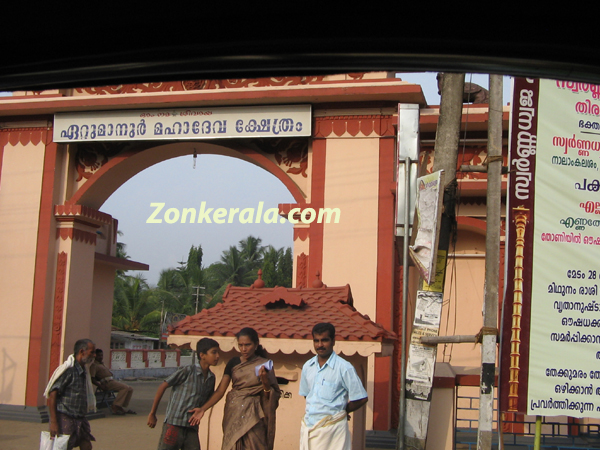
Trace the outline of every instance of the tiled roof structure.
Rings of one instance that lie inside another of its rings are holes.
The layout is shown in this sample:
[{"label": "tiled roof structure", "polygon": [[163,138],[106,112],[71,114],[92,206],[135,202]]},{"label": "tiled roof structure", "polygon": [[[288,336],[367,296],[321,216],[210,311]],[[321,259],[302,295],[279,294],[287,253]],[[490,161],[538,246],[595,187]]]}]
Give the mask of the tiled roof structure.
[{"label": "tiled roof structure", "polygon": [[242,327],[253,327],[261,338],[299,339],[312,339],[311,332],[313,326],[320,322],[331,322],[336,328],[336,341],[356,341],[389,342],[397,339],[396,335],[370,320],[368,316],[363,315],[354,308],[350,285],[338,287],[302,288],[265,288],[228,286],[223,297],[223,303],[192,316],[187,317],[169,329],[171,335],[234,336]]}]

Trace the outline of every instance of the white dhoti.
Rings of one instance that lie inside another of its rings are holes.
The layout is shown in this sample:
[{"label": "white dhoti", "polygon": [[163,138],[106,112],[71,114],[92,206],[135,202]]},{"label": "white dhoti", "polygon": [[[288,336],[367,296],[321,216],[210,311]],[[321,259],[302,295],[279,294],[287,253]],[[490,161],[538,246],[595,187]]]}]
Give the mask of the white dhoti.
[{"label": "white dhoti", "polygon": [[332,416],[328,416],[324,418],[312,427],[307,427],[303,419],[301,425],[300,450],[351,450],[351,436],[348,425],[347,414],[345,410]]}]

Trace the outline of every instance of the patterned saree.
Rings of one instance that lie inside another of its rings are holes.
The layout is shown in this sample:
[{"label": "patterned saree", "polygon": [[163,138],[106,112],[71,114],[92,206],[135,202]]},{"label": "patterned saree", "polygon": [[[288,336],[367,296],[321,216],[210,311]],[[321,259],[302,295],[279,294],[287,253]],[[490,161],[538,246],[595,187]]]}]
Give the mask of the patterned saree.
[{"label": "patterned saree", "polygon": [[231,374],[232,388],[227,395],[224,409],[223,424],[223,437],[222,450],[273,450],[276,425],[276,411],[281,393],[274,374],[274,370],[269,371],[271,390],[270,394],[265,393],[262,383],[255,373],[255,367],[269,360],[256,356],[255,357],[234,367]]}]

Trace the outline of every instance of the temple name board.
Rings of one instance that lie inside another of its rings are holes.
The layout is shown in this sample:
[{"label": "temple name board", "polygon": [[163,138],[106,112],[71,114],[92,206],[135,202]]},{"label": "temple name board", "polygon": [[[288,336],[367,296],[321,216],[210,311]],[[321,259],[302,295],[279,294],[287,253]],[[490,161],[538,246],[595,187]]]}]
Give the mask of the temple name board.
[{"label": "temple name board", "polygon": [[150,140],[246,138],[290,137],[311,136],[311,105],[283,105],[281,106],[163,109],[88,112],[84,113],[64,113],[55,115],[53,141],[60,142]]}]

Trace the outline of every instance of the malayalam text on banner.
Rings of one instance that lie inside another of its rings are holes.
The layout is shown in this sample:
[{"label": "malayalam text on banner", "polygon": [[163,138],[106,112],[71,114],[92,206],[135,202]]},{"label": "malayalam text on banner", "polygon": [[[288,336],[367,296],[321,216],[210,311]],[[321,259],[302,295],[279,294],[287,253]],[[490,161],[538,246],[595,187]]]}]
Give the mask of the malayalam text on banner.
[{"label": "malayalam text on banner", "polygon": [[503,335],[501,385],[501,410],[507,412],[517,412],[545,416],[600,417],[600,298],[597,293],[600,282],[600,111],[600,86],[554,80],[516,79],[515,86],[511,135],[509,201],[507,216],[507,263],[506,292],[503,316]]},{"label": "malayalam text on banner", "polygon": [[55,115],[53,136],[54,142],[147,140],[212,139],[232,138],[305,137],[311,135],[311,105],[277,105],[272,106],[199,108],[85,112],[81,113],[63,113]]}]

